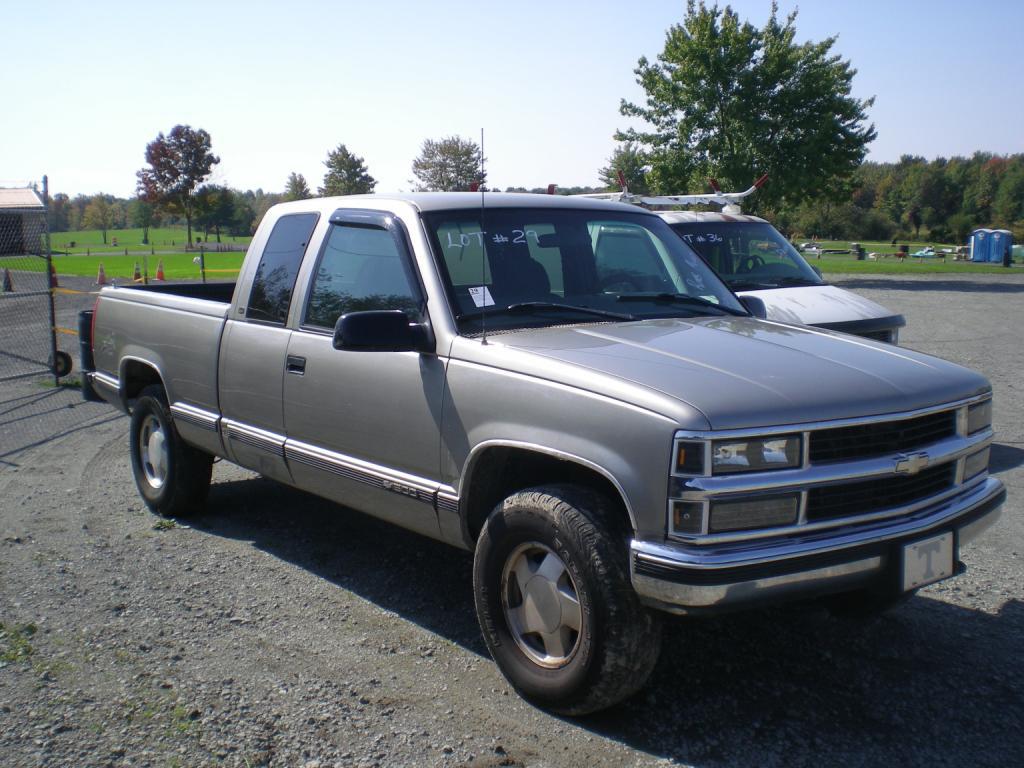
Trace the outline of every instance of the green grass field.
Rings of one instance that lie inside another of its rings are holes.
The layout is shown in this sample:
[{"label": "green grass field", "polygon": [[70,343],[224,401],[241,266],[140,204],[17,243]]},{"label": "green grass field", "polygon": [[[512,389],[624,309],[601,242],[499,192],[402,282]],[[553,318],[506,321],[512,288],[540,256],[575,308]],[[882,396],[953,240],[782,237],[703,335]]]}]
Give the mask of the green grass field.
[{"label": "green grass field", "polygon": [[[192,261],[199,255],[199,249],[185,250],[187,235],[185,227],[150,228],[148,245],[142,244],[142,229],[108,230],[105,245],[101,231],[93,230],[51,233],[51,245],[54,265],[59,275],[75,276],[96,278],[99,266],[102,262],[108,280],[116,279],[120,281],[133,278],[135,263],[154,280],[159,262],[163,262],[165,278],[169,280],[200,279],[200,266]],[[208,279],[236,278],[251,237],[232,237],[222,234],[220,245],[212,235],[210,241],[202,244]],[[193,237],[200,235],[202,231],[193,230]],[[38,271],[42,271],[42,264],[38,264]]]},{"label": "green grass field", "polygon": [[[184,252],[188,231],[183,227],[150,228],[148,246],[142,243],[142,229],[107,230],[107,244],[103,242],[102,231],[93,230],[51,233],[51,248],[54,253],[87,254],[106,253],[119,253],[123,255],[126,247],[130,253],[173,252]],[[232,237],[222,233],[220,245],[216,241],[216,237],[212,234],[209,241],[203,244],[207,251],[215,250],[219,247],[243,249],[247,247],[252,237]],[[202,236],[202,231],[193,228],[193,237]]]},{"label": "green grass field", "polygon": [[[858,261],[854,254],[823,254],[820,258],[810,253],[802,253],[805,259],[826,274],[852,273],[861,274],[950,274],[973,273],[999,273],[1007,270],[999,264],[978,264],[967,261],[956,261],[951,254],[944,258],[917,258],[910,256],[903,260],[896,258],[899,244],[908,244],[911,254],[929,245],[937,250],[941,248],[953,248],[953,245],[933,242],[899,242],[895,247],[888,241],[861,241],[860,244],[868,254],[875,253],[879,256],[873,260]],[[824,249],[848,249],[852,243],[848,241],[818,241]]]},{"label": "green grass field", "polygon": [[[108,280],[115,278],[120,280],[133,278],[135,263],[139,264],[141,270],[146,271],[147,265],[143,256],[127,255],[95,255],[75,254],[68,256],[54,255],[53,260],[58,275],[82,276],[95,278],[102,262]],[[166,280],[201,279],[200,266],[193,261],[199,253],[172,253],[163,255],[148,256],[148,273],[151,280],[155,278],[160,260],[163,263]],[[244,252],[228,253],[205,253],[205,264],[208,279],[236,278],[244,257]]]}]

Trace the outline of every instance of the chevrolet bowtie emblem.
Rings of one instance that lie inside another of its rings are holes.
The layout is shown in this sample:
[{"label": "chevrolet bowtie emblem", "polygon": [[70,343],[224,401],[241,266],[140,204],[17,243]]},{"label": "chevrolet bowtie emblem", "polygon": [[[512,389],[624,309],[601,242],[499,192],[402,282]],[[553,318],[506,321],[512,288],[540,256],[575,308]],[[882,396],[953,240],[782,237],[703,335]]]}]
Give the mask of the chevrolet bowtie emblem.
[{"label": "chevrolet bowtie emblem", "polygon": [[896,461],[894,468],[894,472],[903,474],[914,475],[929,465],[930,461],[929,455],[925,452],[918,452],[920,453],[904,454]]}]

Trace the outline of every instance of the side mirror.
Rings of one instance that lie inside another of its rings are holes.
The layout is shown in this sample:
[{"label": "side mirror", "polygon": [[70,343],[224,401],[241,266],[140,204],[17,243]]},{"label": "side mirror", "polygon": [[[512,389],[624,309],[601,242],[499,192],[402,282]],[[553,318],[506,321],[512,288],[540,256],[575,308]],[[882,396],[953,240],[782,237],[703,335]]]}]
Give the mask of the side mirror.
[{"label": "side mirror", "polygon": [[763,300],[755,296],[746,295],[738,297],[742,305],[755,317],[761,319],[767,319],[767,309]]},{"label": "side mirror", "polygon": [[434,351],[434,338],[425,324],[410,323],[407,315],[400,310],[374,310],[348,313],[341,316],[336,323],[333,339],[333,347],[340,350],[361,351],[407,351],[430,352]]}]

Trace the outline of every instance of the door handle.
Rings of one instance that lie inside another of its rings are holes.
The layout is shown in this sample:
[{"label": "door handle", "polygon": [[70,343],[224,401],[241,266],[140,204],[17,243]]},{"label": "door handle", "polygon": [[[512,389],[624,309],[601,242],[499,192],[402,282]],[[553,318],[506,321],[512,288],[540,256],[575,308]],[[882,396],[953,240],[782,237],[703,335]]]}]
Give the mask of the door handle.
[{"label": "door handle", "polygon": [[286,361],[286,372],[291,374],[300,375],[304,375],[306,363],[306,358],[300,356],[288,355]]}]

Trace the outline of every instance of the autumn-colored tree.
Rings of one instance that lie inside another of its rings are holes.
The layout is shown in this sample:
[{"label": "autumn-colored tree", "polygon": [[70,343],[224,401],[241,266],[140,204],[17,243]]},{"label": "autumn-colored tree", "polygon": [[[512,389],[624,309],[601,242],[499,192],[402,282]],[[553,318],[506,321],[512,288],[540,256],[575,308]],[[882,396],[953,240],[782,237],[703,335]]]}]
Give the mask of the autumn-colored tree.
[{"label": "autumn-colored tree", "polygon": [[109,200],[104,195],[98,194],[92,198],[85,208],[82,223],[85,228],[98,230],[102,231],[103,242],[107,245],[107,234],[114,222],[114,212]]},{"label": "autumn-colored tree", "polygon": [[187,125],[177,125],[165,136],[162,132],[146,146],[145,157],[148,165],[137,172],[137,187],[140,198],[155,201],[186,218],[188,242],[192,244],[192,221],[195,211],[195,190],[210,174],[220,159],[212,153],[210,134],[202,129],[194,129]]}]

